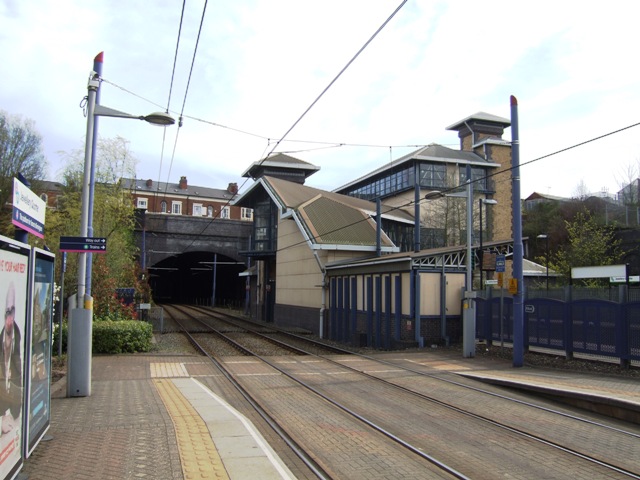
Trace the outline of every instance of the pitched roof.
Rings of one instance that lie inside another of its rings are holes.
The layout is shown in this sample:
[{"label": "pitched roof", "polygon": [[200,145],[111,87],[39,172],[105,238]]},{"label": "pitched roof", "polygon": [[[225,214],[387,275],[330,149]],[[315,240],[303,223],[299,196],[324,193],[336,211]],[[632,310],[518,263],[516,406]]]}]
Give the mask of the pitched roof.
[{"label": "pitched roof", "polygon": [[198,186],[188,185],[186,189],[181,189],[179,183],[166,182],[162,182],[139,179],[122,178],[122,184],[125,189],[129,190],[133,193],[140,194],[161,195],[180,196],[199,197],[206,198],[219,199],[227,201],[231,199],[234,195],[226,189],[221,189]]},{"label": "pitched roof", "polygon": [[428,145],[403,156],[398,159],[384,165],[334,190],[337,192],[391,169],[414,160],[419,160],[446,163],[450,164],[454,163],[475,165],[489,167],[499,167],[500,165],[488,160],[481,156],[473,152],[453,149],[434,143]]},{"label": "pitched roof", "polygon": [[260,171],[269,168],[281,168],[295,170],[305,171],[307,177],[319,170],[321,168],[310,163],[282,153],[276,153],[261,160],[254,162],[243,172],[242,177],[256,178],[260,176]]},{"label": "pitched roof", "polygon": [[[376,246],[376,203],[310,187],[278,178],[265,176],[260,178],[235,204],[242,205],[255,189],[261,186],[268,192],[274,202],[279,206],[282,216],[294,215],[310,242],[320,248],[328,246],[335,248],[340,246],[361,247],[369,247]],[[413,218],[409,212],[386,205],[381,205],[382,218],[413,225]],[[383,231],[381,238],[381,246],[387,250],[398,250]]]},{"label": "pitched roof", "polygon": [[461,127],[466,123],[474,121],[493,123],[501,125],[504,127],[507,127],[511,125],[511,120],[498,116],[484,112],[478,112],[454,123],[446,128],[446,130],[457,130]]}]

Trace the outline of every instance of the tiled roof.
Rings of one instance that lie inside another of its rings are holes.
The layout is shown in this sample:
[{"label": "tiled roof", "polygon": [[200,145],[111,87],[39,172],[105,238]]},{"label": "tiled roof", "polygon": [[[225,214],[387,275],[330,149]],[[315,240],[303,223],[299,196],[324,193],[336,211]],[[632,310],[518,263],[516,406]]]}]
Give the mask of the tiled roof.
[{"label": "tiled roof", "polygon": [[148,180],[140,179],[134,179],[122,178],[123,188],[129,190],[133,193],[140,194],[144,193],[161,195],[198,197],[225,200],[230,200],[233,196],[228,190],[205,187],[200,186],[188,185],[186,189],[181,189],[178,183],[152,181],[151,186],[147,185]]}]

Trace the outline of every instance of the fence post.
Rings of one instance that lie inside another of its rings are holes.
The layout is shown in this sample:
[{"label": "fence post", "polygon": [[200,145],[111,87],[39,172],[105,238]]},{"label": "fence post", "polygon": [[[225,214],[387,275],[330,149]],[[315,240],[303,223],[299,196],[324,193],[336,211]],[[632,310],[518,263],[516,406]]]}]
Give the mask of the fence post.
[{"label": "fence post", "polygon": [[629,335],[630,331],[628,309],[628,302],[620,302],[616,313],[617,317],[616,322],[616,343],[619,350],[617,353],[620,359],[620,367],[626,369],[630,367],[630,358]]},{"label": "fence post", "polygon": [[572,288],[570,285],[565,287],[564,296],[565,296],[564,319],[564,339],[565,355],[566,359],[571,360],[573,357],[573,322],[572,311],[573,313],[572,304]]}]

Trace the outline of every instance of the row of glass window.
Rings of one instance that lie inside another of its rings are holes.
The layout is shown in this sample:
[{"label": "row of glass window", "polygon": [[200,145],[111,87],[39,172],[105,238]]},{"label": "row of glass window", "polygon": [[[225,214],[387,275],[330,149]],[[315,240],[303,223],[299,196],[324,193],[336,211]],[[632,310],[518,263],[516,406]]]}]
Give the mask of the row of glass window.
[{"label": "row of glass window", "polygon": [[[415,187],[415,170],[412,165],[402,170],[390,173],[383,177],[372,180],[368,183],[355,188],[346,192],[347,195],[369,200],[373,200],[379,197],[386,197]],[[441,163],[420,163],[419,168],[419,183],[420,187],[438,190],[446,189],[451,187],[447,177],[447,164]],[[488,185],[487,170],[481,167],[471,167],[471,177],[475,191],[487,191]],[[459,185],[467,182],[466,166],[462,164],[459,168]]]}]

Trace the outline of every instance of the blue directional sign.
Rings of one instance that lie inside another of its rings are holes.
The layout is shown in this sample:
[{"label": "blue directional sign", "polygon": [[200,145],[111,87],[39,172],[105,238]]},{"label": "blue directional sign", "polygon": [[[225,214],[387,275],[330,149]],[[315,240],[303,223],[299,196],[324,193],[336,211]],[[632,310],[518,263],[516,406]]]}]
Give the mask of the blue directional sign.
[{"label": "blue directional sign", "polygon": [[107,247],[107,239],[102,237],[77,237],[61,236],[59,250],[62,252],[96,253],[106,253]]},{"label": "blue directional sign", "polygon": [[501,273],[505,273],[506,259],[505,255],[497,255],[496,258],[496,272]]}]

